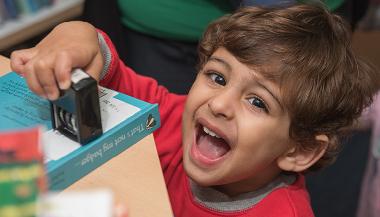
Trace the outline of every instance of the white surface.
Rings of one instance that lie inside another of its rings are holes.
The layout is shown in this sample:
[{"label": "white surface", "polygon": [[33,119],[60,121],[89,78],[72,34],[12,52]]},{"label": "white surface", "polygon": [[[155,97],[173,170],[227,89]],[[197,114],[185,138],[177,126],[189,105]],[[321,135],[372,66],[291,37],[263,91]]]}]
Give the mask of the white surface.
[{"label": "white surface", "polygon": [[85,191],[77,191],[65,192],[65,194],[60,194],[51,192],[43,195],[39,198],[38,205],[38,217],[112,217],[113,209],[113,193],[109,190],[89,190]]},{"label": "white surface", "polygon": [[89,75],[85,73],[85,72],[80,69],[76,69],[74,70],[73,71],[71,77],[71,81],[76,84],[77,83],[83,79],[88,78],[89,76]]}]

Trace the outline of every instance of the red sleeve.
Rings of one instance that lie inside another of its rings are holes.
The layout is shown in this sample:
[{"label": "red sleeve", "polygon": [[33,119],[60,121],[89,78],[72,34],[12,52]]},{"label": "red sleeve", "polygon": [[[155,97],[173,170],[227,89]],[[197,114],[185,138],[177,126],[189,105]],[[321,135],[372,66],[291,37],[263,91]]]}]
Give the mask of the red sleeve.
[{"label": "red sleeve", "polygon": [[105,40],[111,54],[111,60],[106,74],[100,82],[100,85],[126,94],[153,104],[157,103],[159,105],[159,109],[161,122],[161,127],[154,132],[154,136],[158,153],[164,171],[176,153],[178,153],[182,143],[181,128],[182,114],[186,97],[186,95],[178,95],[170,93],[168,91],[165,87],[158,85],[157,81],[149,77],[138,75],[130,68],[125,65],[119,58],[115,48],[108,36],[99,30]]}]

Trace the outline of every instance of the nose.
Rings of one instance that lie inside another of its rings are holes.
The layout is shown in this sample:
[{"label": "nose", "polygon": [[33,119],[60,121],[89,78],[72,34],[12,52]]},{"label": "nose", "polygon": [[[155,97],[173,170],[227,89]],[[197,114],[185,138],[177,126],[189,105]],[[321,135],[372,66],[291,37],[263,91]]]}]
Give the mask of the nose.
[{"label": "nose", "polygon": [[238,97],[233,91],[229,90],[224,90],[217,93],[215,93],[215,95],[209,99],[208,103],[208,107],[212,114],[217,117],[222,117],[226,119],[230,119],[233,118],[235,110],[235,106],[237,102]]}]

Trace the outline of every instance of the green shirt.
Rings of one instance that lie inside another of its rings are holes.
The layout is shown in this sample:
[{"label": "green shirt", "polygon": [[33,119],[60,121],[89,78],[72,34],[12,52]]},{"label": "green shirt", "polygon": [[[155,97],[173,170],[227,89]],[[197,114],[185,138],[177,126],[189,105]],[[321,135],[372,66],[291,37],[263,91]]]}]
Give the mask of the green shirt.
[{"label": "green shirt", "polygon": [[[330,11],[333,11],[340,7],[344,2],[346,0],[322,0],[322,1],[327,7]],[[298,0],[298,2],[306,3],[309,2],[320,2],[317,0]]]},{"label": "green shirt", "polygon": [[[198,40],[209,23],[218,18],[233,11],[233,7],[230,2],[230,0],[118,0],[118,5],[122,15],[121,20],[124,25],[136,31],[157,37],[182,41],[189,41],[194,42]],[[334,10],[341,6],[344,0],[322,0],[332,12]],[[318,0],[298,0],[298,2],[309,2],[316,1]]]},{"label": "green shirt", "polygon": [[136,31],[162,38],[173,39],[183,41],[198,41],[206,27],[210,22],[234,10],[229,0],[118,0],[118,4],[122,15],[121,20],[124,25]]}]

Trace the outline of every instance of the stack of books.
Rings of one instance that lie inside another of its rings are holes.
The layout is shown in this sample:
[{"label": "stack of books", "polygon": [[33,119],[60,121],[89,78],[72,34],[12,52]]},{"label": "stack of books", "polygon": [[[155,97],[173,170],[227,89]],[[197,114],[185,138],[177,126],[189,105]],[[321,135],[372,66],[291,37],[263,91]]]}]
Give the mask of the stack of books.
[{"label": "stack of books", "polygon": [[3,23],[8,20],[17,19],[23,16],[26,16],[31,15],[36,13],[42,9],[50,6],[54,4],[58,4],[56,3],[60,1],[48,0],[0,0],[0,23]]}]

